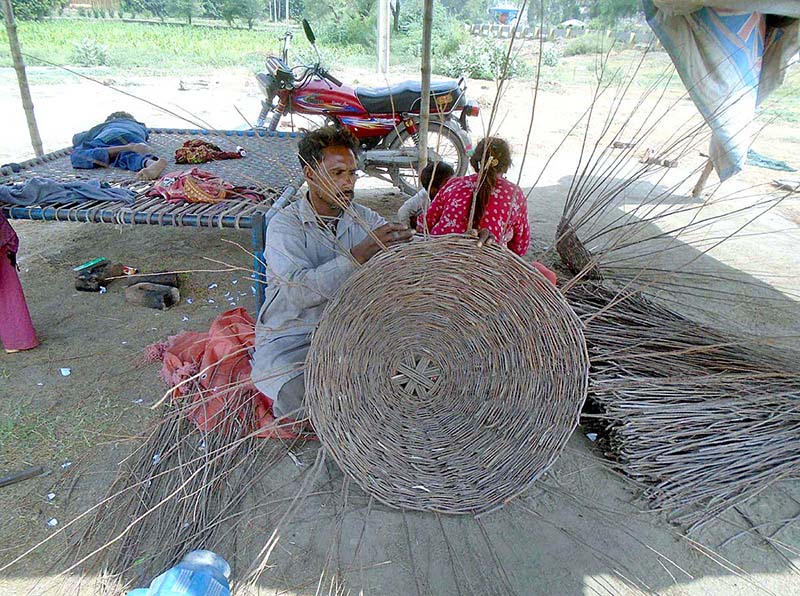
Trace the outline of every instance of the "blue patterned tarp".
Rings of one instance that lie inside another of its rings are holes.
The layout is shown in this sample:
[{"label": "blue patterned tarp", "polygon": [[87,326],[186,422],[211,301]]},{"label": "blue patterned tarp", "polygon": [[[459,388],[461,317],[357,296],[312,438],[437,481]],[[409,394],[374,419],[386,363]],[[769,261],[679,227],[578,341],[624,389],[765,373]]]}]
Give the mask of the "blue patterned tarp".
[{"label": "blue patterned tarp", "polygon": [[[751,126],[759,103],[783,81],[786,65],[798,48],[798,20],[793,18],[772,23],[765,13],[748,10],[715,8],[708,5],[684,14],[663,9],[664,1],[642,0],[648,22],[669,54],[689,94],[712,130],[710,153],[713,164],[722,181],[740,171],[744,165],[751,140]],[[751,6],[761,8],[766,4],[753,2]]]}]

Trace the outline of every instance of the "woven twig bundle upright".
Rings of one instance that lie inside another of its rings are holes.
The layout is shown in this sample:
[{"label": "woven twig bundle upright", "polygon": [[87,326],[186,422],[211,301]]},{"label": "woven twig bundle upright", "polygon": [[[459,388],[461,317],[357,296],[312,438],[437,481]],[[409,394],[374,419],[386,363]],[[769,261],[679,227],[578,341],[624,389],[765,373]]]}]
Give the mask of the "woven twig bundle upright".
[{"label": "woven twig bundle upright", "polygon": [[523,491],[554,462],[576,425],[587,391],[588,359],[580,321],[558,291],[539,273],[503,247],[491,246],[478,249],[474,240],[450,236],[412,243],[375,257],[348,280],[329,305],[316,332],[307,362],[306,392],[311,417],[322,442],[338,463],[363,489],[387,505],[400,508],[465,514],[484,512],[502,505]]}]

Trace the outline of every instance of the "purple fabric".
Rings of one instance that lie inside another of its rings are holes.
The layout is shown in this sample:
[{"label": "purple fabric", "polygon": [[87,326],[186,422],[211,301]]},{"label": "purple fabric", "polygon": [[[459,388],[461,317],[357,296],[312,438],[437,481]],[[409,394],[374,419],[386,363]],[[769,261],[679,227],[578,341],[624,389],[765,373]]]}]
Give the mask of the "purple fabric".
[{"label": "purple fabric", "polygon": [[12,264],[18,248],[18,237],[5,217],[0,212],[0,342],[6,350],[26,350],[36,347],[38,343],[20,282],[17,273],[16,267]]}]

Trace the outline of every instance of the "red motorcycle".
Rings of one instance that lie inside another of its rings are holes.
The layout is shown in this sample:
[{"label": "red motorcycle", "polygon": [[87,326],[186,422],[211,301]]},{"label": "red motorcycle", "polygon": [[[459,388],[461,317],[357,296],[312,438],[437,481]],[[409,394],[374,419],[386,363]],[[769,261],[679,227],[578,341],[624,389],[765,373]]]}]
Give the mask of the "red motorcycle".
[{"label": "red motorcycle", "polygon": [[[348,87],[323,68],[315,43],[315,35],[305,18],[302,23],[306,37],[316,52],[317,60],[313,65],[288,66],[288,52],[293,33],[289,32],[284,35],[282,57],[269,57],[266,62],[266,72],[260,72],[255,76],[265,97],[256,127],[276,130],[283,116],[296,114],[308,117],[319,124],[332,124],[350,129],[362,144],[359,167],[368,174],[391,182],[407,193],[415,193],[418,187],[419,133],[419,115],[421,103],[421,84],[413,80],[386,87]],[[449,162],[458,176],[466,174],[471,146],[467,117],[480,114],[477,102],[467,100],[465,83],[463,79],[431,83],[430,116],[428,138],[428,160]]]}]

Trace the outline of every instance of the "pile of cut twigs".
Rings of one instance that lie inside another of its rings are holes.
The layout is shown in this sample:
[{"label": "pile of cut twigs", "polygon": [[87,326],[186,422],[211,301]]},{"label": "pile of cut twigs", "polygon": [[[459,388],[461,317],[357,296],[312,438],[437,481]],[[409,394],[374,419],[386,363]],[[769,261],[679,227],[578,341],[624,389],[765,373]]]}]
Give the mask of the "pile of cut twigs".
[{"label": "pile of cut twigs", "polygon": [[[236,408],[226,414],[230,420],[212,432],[202,432],[184,417],[179,408],[172,403],[147,438],[121,465],[120,472],[103,500],[89,511],[76,548],[68,553],[70,567],[98,573],[102,580],[97,594],[115,594],[135,586],[147,585],[151,579],[174,564],[188,551],[201,548],[230,552],[231,528],[250,515],[242,510],[243,502],[270,471],[275,462],[286,454],[287,445],[279,441],[268,441],[249,435],[242,426]],[[254,404],[244,402],[237,407],[248,408]]]},{"label": "pile of cut twigs", "polygon": [[727,338],[710,329],[691,322],[635,293],[618,302],[620,294],[596,284],[581,284],[568,294],[569,302],[587,324],[585,332],[591,360],[589,399],[594,412],[586,412],[585,419],[600,423],[606,431],[610,454],[618,461],[625,474],[643,484],[652,507],[663,511],[675,522],[687,527],[690,531],[777,482],[800,475],[800,372],[796,359],[765,346],[756,348],[758,340]]}]

